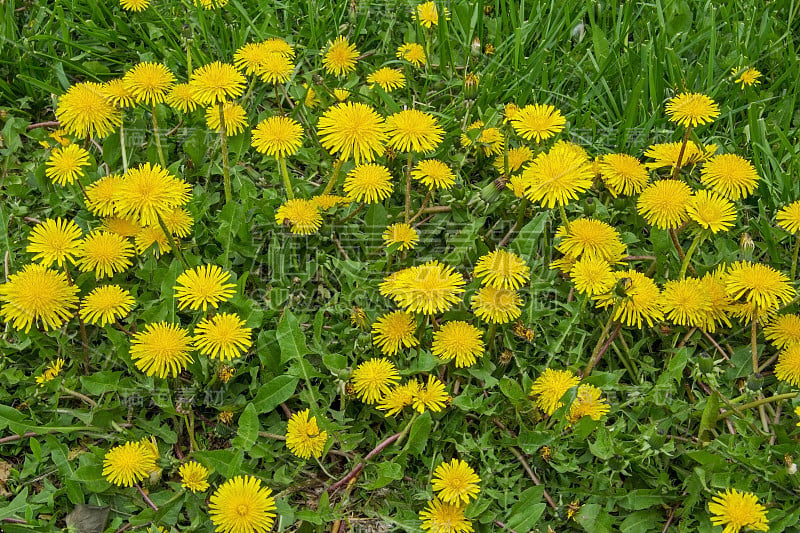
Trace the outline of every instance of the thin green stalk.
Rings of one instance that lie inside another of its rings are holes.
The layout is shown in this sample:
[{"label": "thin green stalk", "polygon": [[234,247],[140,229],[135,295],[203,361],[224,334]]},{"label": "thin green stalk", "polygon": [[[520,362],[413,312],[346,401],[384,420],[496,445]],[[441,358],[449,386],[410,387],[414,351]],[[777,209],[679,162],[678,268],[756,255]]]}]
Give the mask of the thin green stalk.
[{"label": "thin green stalk", "polygon": [[175,253],[185,270],[189,270],[189,266],[185,259],[179,246],[178,246],[171,233],[168,229],[162,217],[158,215],[159,224],[166,237],[169,244],[172,249]]},{"label": "thin green stalk", "polygon": [[120,123],[119,131],[121,154],[123,168],[123,172],[127,173],[128,169],[128,165],[126,149],[125,137],[123,123]]},{"label": "thin green stalk", "polygon": [[334,188],[338,179],[341,169],[344,163],[344,159],[337,159],[334,164],[333,170],[333,174],[331,178],[322,193],[322,195],[326,195],[330,193]]},{"label": "thin green stalk", "polygon": [[285,157],[281,157],[277,157],[280,167],[288,199],[290,200],[295,198],[292,187],[292,184],[288,172],[286,164]]},{"label": "thin green stalk", "polygon": [[167,168],[166,160],[163,151],[161,143],[158,120],[157,118],[156,105],[154,102],[152,105],[152,119],[154,131],[154,135],[158,154],[160,163],[163,168]]},{"label": "thin green stalk", "polygon": [[706,232],[701,232],[696,235],[684,257],[682,262],[680,271],[679,275],[679,279],[683,279],[692,256],[698,246],[706,236]]},{"label": "thin green stalk", "polygon": [[189,414],[183,416],[189,437],[190,445],[190,453],[192,453],[199,450],[199,448],[196,441],[194,429],[194,416],[191,412],[191,422]]},{"label": "thin green stalk", "polygon": [[677,179],[678,175],[680,171],[682,161],[692,128],[688,126],[685,132],[682,144],[675,166],[673,170],[672,179]]},{"label": "thin green stalk", "polygon": [[405,187],[405,198],[404,221],[408,224],[410,217],[410,207],[411,185],[411,176],[413,160],[413,153],[409,151],[407,162],[406,176]]},{"label": "thin green stalk", "polygon": [[753,371],[754,376],[758,377],[759,375],[758,351],[757,344],[757,323],[758,309],[755,305],[753,309],[753,314],[751,328],[751,355],[752,359]]},{"label": "thin green stalk", "polygon": [[593,350],[589,361],[582,374],[585,377],[589,375],[598,361],[596,360],[610,329],[615,321],[616,311],[619,305],[619,300],[614,306],[613,306],[607,321]]},{"label": "thin green stalk", "polygon": [[794,284],[795,276],[797,271],[798,253],[800,250],[800,234],[798,234],[795,241],[795,247],[794,245],[792,264],[790,274],[790,282]]},{"label": "thin green stalk", "polygon": [[231,202],[232,198],[231,187],[229,163],[228,152],[227,137],[224,116],[224,103],[219,101],[219,115],[220,125],[221,147],[223,162],[223,166],[224,188],[226,203]]},{"label": "thin green stalk", "polygon": [[741,405],[737,410],[731,410],[723,412],[719,416],[717,420],[724,419],[738,411],[741,412],[745,410],[780,401],[795,398],[800,392],[790,392],[763,398]]},{"label": "thin green stalk", "polygon": [[565,209],[563,204],[560,204],[559,207],[560,214],[563,221],[566,232],[568,235],[570,232],[570,226],[569,221],[567,217]]},{"label": "thin green stalk", "polygon": [[497,323],[492,323],[489,328],[487,335],[487,352],[491,352],[494,348],[494,344],[497,331]]}]

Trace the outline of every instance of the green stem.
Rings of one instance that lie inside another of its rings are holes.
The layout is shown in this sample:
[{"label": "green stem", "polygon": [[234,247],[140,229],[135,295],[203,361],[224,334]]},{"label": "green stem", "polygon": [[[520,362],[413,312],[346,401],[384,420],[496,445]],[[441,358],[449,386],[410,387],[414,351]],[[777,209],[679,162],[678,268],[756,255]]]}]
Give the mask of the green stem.
[{"label": "green stem", "polygon": [[411,176],[413,160],[413,153],[409,151],[407,162],[406,176],[405,187],[405,198],[404,221],[408,224],[410,217],[410,207],[411,185]]},{"label": "green stem", "polygon": [[758,351],[757,344],[757,321],[758,309],[755,305],[753,309],[753,314],[751,326],[751,355],[752,359],[753,371],[754,376],[758,377],[759,375]]},{"label": "green stem", "polygon": [[790,283],[794,283],[796,273],[797,269],[798,253],[800,250],[800,234],[798,234],[795,241],[795,247],[794,245],[792,264],[790,274]]},{"label": "green stem", "polygon": [[232,199],[230,175],[228,152],[227,137],[224,116],[224,103],[219,101],[219,112],[221,144],[223,163],[224,190],[226,203],[230,203]]},{"label": "green stem", "polygon": [[167,239],[170,246],[175,253],[185,270],[189,270],[189,266],[185,259],[179,246],[178,246],[171,233],[168,229],[162,217],[158,215],[159,224]]},{"label": "green stem", "polygon": [[286,190],[287,198],[290,200],[295,198],[292,187],[292,184],[288,172],[285,159],[284,157],[277,157],[280,167],[284,183]]},{"label": "green stem", "polygon": [[322,195],[326,195],[330,193],[334,188],[338,179],[341,169],[344,163],[344,159],[337,159],[334,165],[333,170],[333,174],[331,178],[322,193]]},{"label": "green stem", "polygon": [[565,209],[563,204],[560,204],[559,207],[560,214],[563,221],[566,232],[568,235],[570,232],[570,226],[569,221],[567,217]]},{"label": "green stem", "polygon": [[679,275],[679,279],[683,279],[692,256],[698,246],[706,236],[706,232],[699,232],[695,237],[684,257],[682,262],[680,271]]},{"label": "green stem", "polygon": [[189,415],[184,415],[184,419],[187,430],[189,436],[190,446],[190,453],[192,453],[199,450],[196,440],[194,430],[194,416],[191,412],[191,422]]},{"label": "green stem", "polygon": [[610,329],[615,321],[616,311],[619,305],[619,300],[612,308],[611,312],[598,340],[593,350],[589,361],[582,375],[585,377],[590,374],[597,362],[597,356],[601,349]]},{"label": "green stem", "polygon": [[503,177],[506,179],[509,179],[509,144],[508,125],[504,124],[502,128],[504,139],[503,157],[504,169],[504,173]]},{"label": "green stem", "polygon": [[489,328],[487,332],[487,350],[486,348],[487,353],[492,351],[494,347],[494,344],[497,331],[497,323],[492,323]]},{"label": "green stem", "polygon": [[157,150],[161,166],[166,169],[167,166],[161,143],[158,120],[157,118],[156,105],[154,102],[152,105],[152,119]]},{"label": "green stem", "polygon": [[673,170],[672,179],[677,179],[678,175],[680,171],[682,161],[692,128],[688,126],[685,132],[682,144],[675,166]]},{"label": "green stem", "polygon": [[795,398],[800,392],[791,392],[758,399],[740,406],[739,406],[737,410],[731,410],[723,412],[719,415],[718,419],[724,419],[737,411],[742,411],[753,408],[762,406],[763,405],[789,399]]},{"label": "green stem", "polygon": [[128,165],[126,149],[125,137],[123,125],[124,124],[120,123],[119,134],[120,140],[121,156],[123,168],[123,172],[127,173],[128,169]]}]

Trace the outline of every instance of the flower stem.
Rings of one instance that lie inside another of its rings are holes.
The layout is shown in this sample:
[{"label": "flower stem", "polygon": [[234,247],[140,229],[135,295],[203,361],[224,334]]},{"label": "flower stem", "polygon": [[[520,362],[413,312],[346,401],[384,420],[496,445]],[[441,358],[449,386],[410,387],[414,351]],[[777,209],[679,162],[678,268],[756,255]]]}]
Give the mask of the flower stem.
[{"label": "flower stem", "polygon": [[682,161],[692,128],[691,126],[687,126],[681,147],[675,166],[673,170],[672,179],[677,179],[678,175],[680,171]]},{"label": "flower stem", "polygon": [[742,411],[753,408],[762,406],[766,404],[788,399],[792,399],[797,396],[800,392],[790,392],[769,397],[761,398],[745,404],[740,405],[736,410],[731,410],[720,413],[718,419],[724,419],[738,411],[742,412]]},{"label": "flower stem", "polygon": [[187,430],[189,436],[190,446],[190,453],[192,453],[199,450],[195,436],[194,431],[194,416],[192,412],[190,421],[190,415],[184,415],[184,419]]},{"label": "flower stem", "polygon": [[158,218],[159,224],[166,237],[169,244],[172,249],[185,269],[189,270],[189,266],[185,259],[179,246],[178,246],[171,233],[168,229],[160,214],[159,213]]},{"label": "flower stem", "polygon": [[567,217],[565,209],[563,204],[560,204],[559,207],[560,214],[563,221],[566,232],[568,235],[570,232],[570,226],[569,221]]},{"label": "flower stem", "polygon": [[794,283],[795,277],[797,270],[798,253],[800,250],[800,234],[798,234],[796,238],[793,254],[792,264],[790,274],[790,283]]},{"label": "flower stem", "polygon": [[407,162],[406,174],[405,189],[405,202],[404,219],[407,224],[410,219],[410,207],[411,185],[411,175],[413,160],[413,153],[409,151]]},{"label": "flower stem", "polygon": [[226,204],[232,201],[230,174],[228,153],[227,136],[224,118],[224,103],[219,101],[219,115],[220,125],[221,147],[223,163],[224,192],[225,194]]},{"label": "flower stem", "polygon": [[619,305],[618,301],[612,309],[608,319],[594,348],[591,355],[590,360],[583,372],[583,376],[585,377],[589,375],[594,367],[599,361],[601,348],[611,327],[615,320],[616,311]]},{"label": "flower stem", "polygon": [[123,172],[127,173],[128,169],[128,165],[127,158],[125,138],[123,124],[120,124],[119,133],[122,163],[123,167]]},{"label": "flower stem", "polygon": [[334,188],[338,179],[341,169],[344,163],[344,159],[337,159],[334,164],[332,176],[322,193],[322,195],[326,195],[330,193]]},{"label": "flower stem", "polygon": [[493,349],[497,330],[497,323],[492,323],[489,328],[487,332],[487,347],[486,351],[490,353]]},{"label": "flower stem", "polygon": [[288,172],[285,159],[284,157],[277,157],[280,167],[284,184],[286,190],[287,198],[290,200],[295,198],[292,188],[291,181]]},{"label": "flower stem", "polygon": [[757,319],[758,309],[756,305],[753,309],[753,314],[751,326],[751,354],[752,358],[753,372],[754,376],[758,377],[759,375],[758,351],[757,344]]},{"label": "flower stem", "polygon": [[682,262],[680,271],[679,275],[679,279],[683,279],[692,256],[699,244],[706,236],[705,232],[699,232],[695,237],[684,257]]},{"label": "flower stem", "polygon": [[145,501],[154,511],[158,511],[159,510],[155,503],[151,500],[139,484],[136,484],[135,486],[142,497]]},{"label": "flower stem", "polygon": [[166,169],[167,166],[161,143],[158,120],[157,118],[156,105],[154,102],[152,105],[152,118],[154,133],[155,140],[160,163],[162,167]]}]

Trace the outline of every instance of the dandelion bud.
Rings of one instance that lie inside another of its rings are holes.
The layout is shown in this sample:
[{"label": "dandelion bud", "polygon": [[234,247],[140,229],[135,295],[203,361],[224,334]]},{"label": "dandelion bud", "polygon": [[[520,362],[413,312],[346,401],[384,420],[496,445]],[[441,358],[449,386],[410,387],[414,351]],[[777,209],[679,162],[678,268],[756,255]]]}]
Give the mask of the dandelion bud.
[{"label": "dandelion bud", "polygon": [[484,48],[484,54],[488,56],[494,55],[495,51],[495,48],[493,44],[489,43],[487,43]]},{"label": "dandelion bud", "polygon": [[754,251],[755,245],[754,241],[752,237],[749,233],[746,232],[741,235],[740,240],[740,246],[744,253],[749,255]]},{"label": "dandelion bud", "polygon": [[470,99],[474,98],[477,94],[479,82],[478,76],[472,73],[466,74],[463,82],[464,94],[466,98]]},{"label": "dandelion bud", "polygon": [[481,54],[481,44],[480,39],[476,36],[473,40],[471,44],[471,53],[473,57],[479,57]]}]

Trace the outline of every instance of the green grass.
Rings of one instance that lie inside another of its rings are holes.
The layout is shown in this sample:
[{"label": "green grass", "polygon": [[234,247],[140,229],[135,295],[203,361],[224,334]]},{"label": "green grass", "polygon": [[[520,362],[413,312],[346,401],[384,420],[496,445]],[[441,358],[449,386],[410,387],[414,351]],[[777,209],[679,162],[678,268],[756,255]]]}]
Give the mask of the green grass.
[{"label": "green grass", "polygon": [[[0,254],[4,281],[29,261],[26,238],[37,219],[71,217],[86,230],[97,225],[75,188],[55,188],[44,175],[46,129],[26,126],[52,120],[56,99],[74,82],[115,78],[140,61],[163,62],[184,82],[187,70],[217,59],[229,62],[239,45],[278,36],[296,46],[298,67],[286,91],[299,104],[291,113],[307,130],[302,150],[288,161],[298,196],[317,194],[331,175],[332,158],[315,142],[314,123],[340,84],[387,115],[409,104],[433,113],[448,133],[435,154],[457,170],[460,186],[436,195],[435,204],[453,208],[420,224],[420,246],[388,266],[380,238],[385,226],[402,218],[402,183],[396,180],[394,196],[337,225],[355,207],[326,216],[321,233],[299,239],[275,224],[274,214],[284,197],[277,165],[249,149],[249,132],[230,139],[235,203],[225,205],[222,195],[219,142],[199,111],[184,117],[161,107],[162,130],[182,126],[164,140],[172,171],[193,185],[190,210],[197,222],[184,250],[190,264],[216,263],[232,271],[238,292],[228,306],[252,326],[254,346],[248,358],[235,361],[236,377],[223,387],[215,378],[216,362],[197,356],[184,379],[164,381],[146,377],[130,363],[128,335],[116,328],[89,328],[91,372],[86,375],[76,320],[61,333],[16,332],[8,325],[0,332],[0,458],[11,467],[5,480],[0,467],[0,518],[4,531],[60,531],[77,503],[110,507],[107,531],[162,526],[177,531],[212,531],[204,498],[180,492],[176,474],[181,455],[188,455],[188,424],[177,404],[179,391],[193,390],[192,418],[200,449],[192,457],[214,469],[212,487],[237,474],[257,474],[277,495],[280,531],[323,532],[339,519],[353,531],[419,531],[417,515],[433,495],[429,479],[439,462],[461,456],[480,473],[482,493],[467,511],[476,531],[542,531],[663,531],[712,531],[707,504],[714,493],[730,486],[754,492],[768,508],[771,531],[797,531],[799,478],[787,473],[784,456],[797,460],[796,399],[768,405],[769,433],[764,433],[758,409],[717,421],[717,408],[796,390],[772,376],[752,378],[749,332],[737,323],[713,335],[732,359],[723,361],[705,335],[666,323],[641,330],[625,327],[587,382],[600,387],[613,409],[605,420],[566,425],[561,414],[543,418],[526,394],[544,367],[583,369],[609,315],[571,293],[571,284],[548,265],[561,255],[552,246],[559,213],[535,207],[523,212],[524,225],[507,247],[524,257],[533,271],[520,320],[536,334],[531,343],[500,326],[495,349],[468,370],[441,366],[427,349],[397,361],[404,377],[440,372],[455,400],[446,411],[416,417],[408,435],[366,465],[356,484],[330,496],[322,489],[341,478],[380,442],[408,426],[411,414],[389,419],[345,393],[352,367],[377,354],[369,334],[349,325],[352,307],[363,307],[370,323],[392,307],[376,290],[386,272],[437,258],[470,275],[476,259],[497,246],[517,218],[518,201],[495,185],[498,175],[488,160],[460,147],[461,126],[480,119],[489,125],[501,125],[503,104],[552,103],[564,113],[568,126],[563,134],[594,155],[621,151],[640,157],[651,142],[680,141],[682,134],[664,118],[664,101],[682,90],[707,93],[721,105],[715,124],[696,129],[693,139],[751,159],[762,179],[756,194],[738,204],[738,225],[700,246],[692,264],[702,273],[723,262],[754,258],[789,273],[793,239],[773,224],[777,209],[800,198],[798,3],[668,1],[608,3],[561,1],[447,2],[451,17],[431,32],[433,63],[421,71],[402,67],[394,52],[403,41],[426,42],[426,33],[410,17],[415,2],[231,1],[223,10],[208,12],[175,0],[156,0],[141,14],[124,13],[114,1],[5,2],[0,7],[0,133]],[[681,264],[666,232],[650,228],[635,211],[635,200],[615,199],[598,187],[566,208],[569,217],[594,216],[618,227],[631,255],[655,255],[657,260],[633,263],[663,286]],[[171,256],[143,255],[123,281],[137,299],[137,310],[126,326],[197,318],[177,309],[172,293],[181,265]],[[104,452],[116,444],[152,435],[160,441],[162,477],[145,484],[160,511],[151,511],[134,489],[111,488],[99,472]],[[310,408],[332,440],[321,462],[298,460],[274,437],[286,433],[283,404],[293,411]],[[337,34],[346,34],[364,55],[356,74],[339,81],[323,73],[320,53]],[[130,164],[157,160],[147,111],[136,109],[125,114]],[[384,64],[405,68],[409,87],[389,94],[365,88],[365,74]],[[258,82],[245,106],[251,125],[276,112],[273,89]],[[114,133],[92,151],[98,162],[120,172],[119,136]],[[62,381],[38,388],[32,379],[56,356],[68,359]],[[752,65],[765,74],[760,85],[743,91],[732,82],[731,69]],[[314,111],[303,106],[304,83],[314,86],[326,102]],[[465,95],[462,78],[467,71],[481,76],[476,98]],[[470,51],[475,38],[496,48],[493,56]],[[447,315],[448,319],[473,319],[466,303]],[[777,352],[758,335],[762,364]],[[397,177],[403,174],[404,155],[387,163]],[[223,409],[235,412],[233,425],[216,422]],[[86,273],[75,280],[84,291],[96,283]],[[753,252],[739,246],[744,233],[755,239]],[[566,514],[571,501],[583,506],[573,519]],[[34,438],[1,440],[30,430]],[[479,288],[470,281],[465,301]],[[143,393],[144,405],[130,402]]]}]

